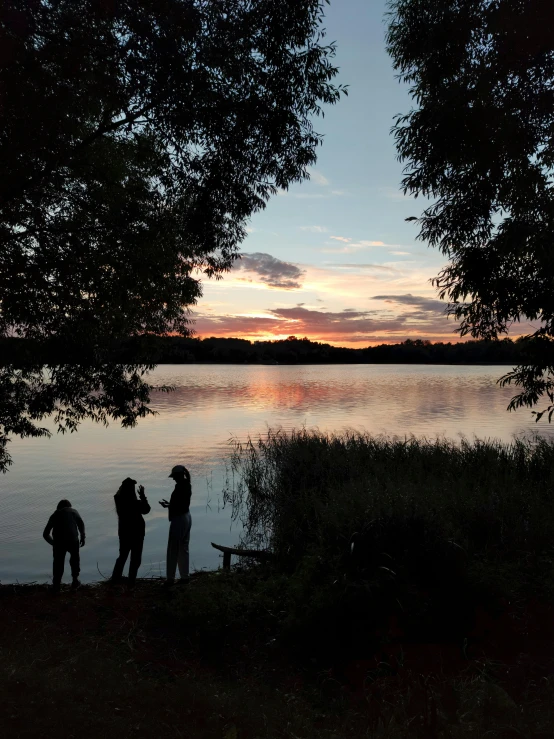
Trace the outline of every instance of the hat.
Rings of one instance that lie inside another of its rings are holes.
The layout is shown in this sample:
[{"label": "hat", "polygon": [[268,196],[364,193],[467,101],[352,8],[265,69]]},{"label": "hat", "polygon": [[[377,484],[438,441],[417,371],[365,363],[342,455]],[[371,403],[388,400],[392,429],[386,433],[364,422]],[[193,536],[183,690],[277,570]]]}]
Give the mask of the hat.
[{"label": "hat", "polygon": [[184,466],[182,465],[175,465],[172,469],[170,475],[167,477],[172,478],[177,474],[185,474],[186,470]]}]

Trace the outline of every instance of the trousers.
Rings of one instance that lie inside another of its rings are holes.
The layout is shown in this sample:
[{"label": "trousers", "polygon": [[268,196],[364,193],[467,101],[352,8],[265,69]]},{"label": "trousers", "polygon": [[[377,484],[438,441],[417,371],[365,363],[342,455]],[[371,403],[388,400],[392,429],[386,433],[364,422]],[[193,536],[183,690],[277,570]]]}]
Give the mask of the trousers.
[{"label": "trousers", "polygon": [[187,578],[189,575],[189,546],[191,526],[191,514],[188,512],[172,519],[170,525],[167,550],[166,569],[167,581],[174,581],[177,565],[181,578]]},{"label": "trousers", "polygon": [[143,536],[119,537],[119,555],[116,561],[112,575],[112,580],[116,581],[121,579],[124,567],[128,558],[129,554],[131,555],[128,580],[132,584],[136,579],[137,573],[141,564],[144,538]]},{"label": "trousers", "polygon": [[54,544],[53,549],[53,585],[58,588],[63,577],[66,555],[69,551],[70,557],[70,563],[72,578],[77,580],[80,572],[80,559],[79,542],[74,543]]}]

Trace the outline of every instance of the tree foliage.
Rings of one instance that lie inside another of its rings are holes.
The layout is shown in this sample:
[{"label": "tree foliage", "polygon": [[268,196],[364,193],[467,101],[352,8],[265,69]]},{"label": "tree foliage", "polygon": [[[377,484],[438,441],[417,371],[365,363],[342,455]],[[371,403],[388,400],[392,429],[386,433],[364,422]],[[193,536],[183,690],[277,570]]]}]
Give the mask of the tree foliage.
[{"label": "tree foliage", "polygon": [[[94,404],[81,405],[80,387],[103,385],[110,371],[102,366],[105,345],[117,338],[148,333],[188,333],[187,308],[201,296],[201,276],[222,276],[237,256],[248,218],[279,189],[306,178],[321,140],[312,123],[324,104],[337,102],[341,89],[332,85],[334,45],[324,44],[323,18],[324,0],[132,0],[6,0],[0,9],[0,336],[22,336],[64,347],[60,357],[97,367],[97,374],[67,376],[67,370],[54,369],[58,399],[69,410],[75,401],[83,418],[95,416]],[[22,373],[3,371],[0,419],[5,428],[34,435],[47,406],[33,403],[44,390],[39,358]],[[135,386],[135,372],[127,367],[118,380],[137,390],[138,404],[130,414],[105,394],[107,416],[134,419],[147,407],[146,386]],[[27,382],[27,403],[21,403],[21,382]]]},{"label": "tree foliage", "polygon": [[400,79],[408,83],[416,106],[409,113],[398,116],[393,130],[400,159],[406,163],[403,192],[428,197],[433,201],[418,220],[421,227],[419,237],[440,250],[450,259],[435,281],[441,297],[450,300],[449,312],[460,321],[460,333],[490,339],[505,333],[514,322],[537,321],[526,361],[500,381],[521,386],[523,391],[511,401],[511,408],[534,405],[545,392],[550,399],[549,416],[554,412],[554,252],[551,245],[554,228],[554,195],[552,184],[554,157],[554,27],[552,23],[552,3],[546,0],[393,0],[390,5],[387,45]]}]

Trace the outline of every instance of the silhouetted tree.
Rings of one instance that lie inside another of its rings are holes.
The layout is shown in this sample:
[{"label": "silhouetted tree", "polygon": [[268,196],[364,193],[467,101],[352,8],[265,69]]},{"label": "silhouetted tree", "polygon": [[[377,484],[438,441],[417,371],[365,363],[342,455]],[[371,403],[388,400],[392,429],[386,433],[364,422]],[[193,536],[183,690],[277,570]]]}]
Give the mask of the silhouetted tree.
[{"label": "silhouetted tree", "polygon": [[[235,260],[248,218],[278,190],[306,177],[321,139],[311,125],[324,103],[336,103],[341,89],[332,85],[334,45],[325,45],[321,24],[325,0],[132,0],[5,0],[0,9],[0,336],[12,335],[33,338],[39,347],[55,339],[61,351],[59,362],[70,359],[90,368],[85,371],[55,367],[43,375],[39,351],[22,374],[4,366],[0,380],[0,437],[4,438],[0,469],[7,467],[6,434],[40,435],[46,432],[35,423],[53,408],[59,408],[61,426],[98,415],[97,396],[105,399],[99,420],[122,417],[130,424],[148,408],[148,386],[133,369],[120,371],[117,393],[109,395],[111,369],[102,367],[112,340],[148,333],[187,332],[187,308],[201,296],[200,276],[220,276]],[[137,404],[127,399],[127,391],[135,391]]]},{"label": "silhouetted tree", "polygon": [[399,158],[407,163],[403,185],[404,193],[426,196],[434,201],[419,218],[419,237],[440,250],[451,260],[435,280],[440,296],[451,301],[449,312],[459,320],[461,333],[484,338],[497,338],[513,323],[527,318],[538,322],[522,364],[500,381],[521,386],[523,392],[511,400],[510,408],[535,405],[544,391],[550,396],[549,418],[554,410],[554,308],[552,235],[554,231],[554,191],[552,187],[554,156],[554,30],[551,0],[392,0],[387,45],[400,78],[409,84],[416,107],[408,113],[397,117],[394,129]]}]

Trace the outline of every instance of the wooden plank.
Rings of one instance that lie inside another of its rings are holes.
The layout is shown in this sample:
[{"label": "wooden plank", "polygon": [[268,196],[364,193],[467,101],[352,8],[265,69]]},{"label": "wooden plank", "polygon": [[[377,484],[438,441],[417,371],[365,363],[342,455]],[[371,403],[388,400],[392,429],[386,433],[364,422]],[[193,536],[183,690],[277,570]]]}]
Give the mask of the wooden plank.
[{"label": "wooden plank", "polygon": [[256,550],[228,547],[211,542],[212,547],[220,551],[224,554],[224,564],[225,562],[225,555],[228,554],[229,556],[233,554],[239,556],[246,556],[258,559],[269,559],[274,556],[271,552],[264,550]]}]

